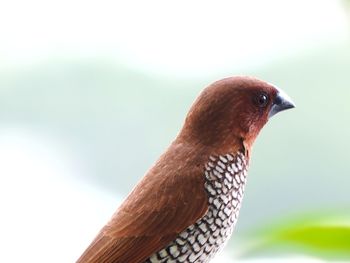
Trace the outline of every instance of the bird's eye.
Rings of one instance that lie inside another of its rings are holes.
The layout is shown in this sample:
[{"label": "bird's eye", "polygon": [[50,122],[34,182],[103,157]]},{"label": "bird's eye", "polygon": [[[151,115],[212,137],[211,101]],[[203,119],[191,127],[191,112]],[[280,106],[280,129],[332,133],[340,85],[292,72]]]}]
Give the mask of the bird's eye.
[{"label": "bird's eye", "polygon": [[263,94],[259,94],[256,98],[256,102],[259,107],[264,107],[268,104],[269,100],[268,96],[266,94],[262,93]]}]

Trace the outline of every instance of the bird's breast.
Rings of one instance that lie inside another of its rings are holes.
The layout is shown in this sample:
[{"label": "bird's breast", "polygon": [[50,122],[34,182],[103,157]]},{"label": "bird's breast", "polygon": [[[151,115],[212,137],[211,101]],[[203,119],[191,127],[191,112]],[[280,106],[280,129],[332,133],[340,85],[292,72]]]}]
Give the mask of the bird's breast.
[{"label": "bird's breast", "polygon": [[247,161],[245,156],[240,152],[236,154],[229,154],[218,156],[210,156],[203,172],[205,178],[205,182],[204,186],[208,197],[208,210],[206,214],[194,224],[190,226],[182,232],[169,244],[161,250],[151,256],[146,262],[208,262],[225,244],[232,233],[237,220],[243,195],[247,172]]}]

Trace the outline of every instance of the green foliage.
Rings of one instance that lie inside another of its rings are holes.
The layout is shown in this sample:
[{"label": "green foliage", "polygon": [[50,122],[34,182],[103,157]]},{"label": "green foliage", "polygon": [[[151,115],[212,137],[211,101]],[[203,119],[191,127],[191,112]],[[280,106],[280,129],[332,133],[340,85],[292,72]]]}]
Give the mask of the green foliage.
[{"label": "green foliage", "polygon": [[272,227],[268,227],[259,233],[260,239],[254,246],[245,251],[245,255],[248,255],[264,253],[271,253],[304,254],[325,259],[343,259],[350,260],[350,221],[343,220],[337,221],[317,217],[311,218],[304,218],[301,219],[285,221],[277,226]]},{"label": "green foliage", "polygon": [[323,250],[338,251],[342,252],[343,251],[350,254],[350,227],[342,226],[311,226],[309,227],[299,228],[283,233],[279,236],[279,240],[283,240],[293,242],[307,246],[313,248]]}]

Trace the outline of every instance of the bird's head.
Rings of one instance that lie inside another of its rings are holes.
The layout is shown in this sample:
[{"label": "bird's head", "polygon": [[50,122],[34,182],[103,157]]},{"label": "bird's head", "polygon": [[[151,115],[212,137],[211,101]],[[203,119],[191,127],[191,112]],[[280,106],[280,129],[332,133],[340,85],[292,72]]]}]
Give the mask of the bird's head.
[{"label": "bird's head", "polygon": [[295,107],[293,102],[285,93],[269,83],[250,77],[230,77],[215,82],[203,90],[191,108],[186,118],[184,126],[178,137],[191,142],[198,143],[206,147],[212,147],[216,148],[218,152],[227,152],[241,148],[249,150],[258,134],[269,118],[281,111]]}]

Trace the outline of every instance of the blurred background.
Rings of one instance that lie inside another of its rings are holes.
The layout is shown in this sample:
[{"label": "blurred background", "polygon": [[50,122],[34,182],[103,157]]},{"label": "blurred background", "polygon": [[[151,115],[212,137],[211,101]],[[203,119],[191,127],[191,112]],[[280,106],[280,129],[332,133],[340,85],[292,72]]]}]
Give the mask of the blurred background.
[{"label": "blurred background", "polygon": [[288,93],[296,103],[297,108],[274,117],[263,130],[255,144],[244,202],[236,229],[230,243],[215,262],[309,262],[350,261],[350,171],[348,150],[350,146],[350,1],[333,0],[281,1],[274,0],[162,1],[158,0],[140,1],[74,1],[15,0],[0,3],[0,232],[0,262],[74,262],[109,218],[123,199],[175,137],[192,102],[205,86],[218,79],[233,75],[252,75],[277,85]]}]

